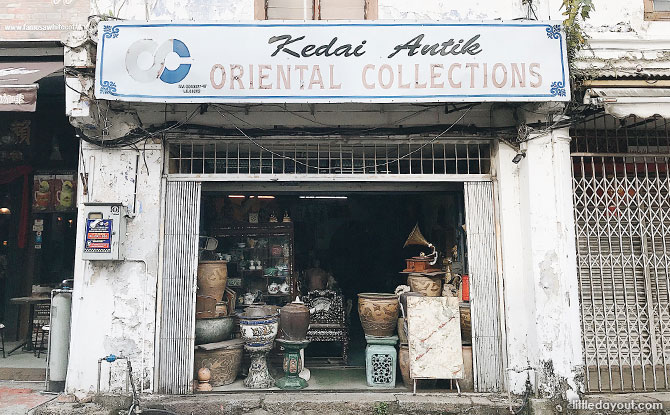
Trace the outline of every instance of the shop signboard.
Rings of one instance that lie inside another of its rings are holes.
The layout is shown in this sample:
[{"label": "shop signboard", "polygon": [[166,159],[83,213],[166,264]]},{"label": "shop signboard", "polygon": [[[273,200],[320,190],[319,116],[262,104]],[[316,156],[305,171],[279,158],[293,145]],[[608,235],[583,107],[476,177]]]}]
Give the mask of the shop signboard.
[{"label": "shop signboard", "polygon": [[99,25],[95,94],[98,99],[165,103],[346,102],[568,101],[570,97],[568,65],[564,32],[560,23],[555,21],[509,22],[498,21],[486,22],[331,21],[309,22],[272,21],[217,23],[171,23],[102,21]]},{"label": "shop signboard", "polygon": [[0,111],[34,112],[36,107],[37,95],[37,85],[29,85],[25,86],[20,86],[16,87],[12,86],[0,86]]}]

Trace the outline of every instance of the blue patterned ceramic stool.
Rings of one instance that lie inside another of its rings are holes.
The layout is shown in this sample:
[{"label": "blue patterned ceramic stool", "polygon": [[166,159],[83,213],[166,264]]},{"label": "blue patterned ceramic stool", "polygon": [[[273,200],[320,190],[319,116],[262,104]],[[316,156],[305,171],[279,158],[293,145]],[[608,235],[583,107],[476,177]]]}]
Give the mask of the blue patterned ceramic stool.
[{"label": "blue patterned ceramic stool", "polygon": [[370,336],[365,336],[367,342],[366,353],[366,371],[367,385],[372,387],[383,388],[394,388],[396,379],[396,370],[397,352],[395,346],[398,340],[397,336],[384,337]]}]

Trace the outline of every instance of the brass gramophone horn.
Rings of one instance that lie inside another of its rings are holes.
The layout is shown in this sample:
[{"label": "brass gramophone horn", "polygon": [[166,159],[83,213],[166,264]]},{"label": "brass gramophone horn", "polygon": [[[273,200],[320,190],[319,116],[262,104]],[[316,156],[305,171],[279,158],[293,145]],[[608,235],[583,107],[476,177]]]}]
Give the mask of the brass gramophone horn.
[{"label": "brass gramophone horn", "polygon": [[419,245],[429,247],[433,245],[428,242],[422,234],[417,223],[409,235],[403,247],[404,248],[410,245]]}]

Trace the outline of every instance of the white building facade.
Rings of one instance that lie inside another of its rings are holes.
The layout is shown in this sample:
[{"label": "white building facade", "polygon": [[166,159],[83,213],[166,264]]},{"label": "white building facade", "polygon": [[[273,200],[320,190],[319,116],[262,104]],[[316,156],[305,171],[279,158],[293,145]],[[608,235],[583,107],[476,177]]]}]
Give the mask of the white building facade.
[{"label": "white building facade", "polygon": [[[593,346],[584,342],[579,275],[571,130],[565,100],[486,102],[472,98],[466,102],[140,103],[141,100],[107,101],[94,94],[96,52],[101,53],[94,24],[88,32],[73,32],[66,44],[65,61],[69,69],[67,113],[89,142],[81,143],[78,238],[67,391],[91,391],[95,389],[98,359],[111,353],[131,358],[144,392],[188,393],[192,373],[193,262],[196,261],[200,192],[212,188],[277,190],[277,182],[297,182],[306,188],[455,186],[464,193],[471,279],[475,389],[485,391],[525,392],[527,381],[540,396],[574,398],[590,386],[598,369],[587,378],[584,362]],[[322,0],[308,11],[283,9],[278,1],[222,0],[216,2],[92,2],[91,14],[147,22],[249,22],[255,19],[317,17],[403,22],[561,20],[561,2],[479,1],[462,6],[432,1],[363,0],[345,11]],[[428,140],[480,149],[465,161],[480,169],[408,174],[391,178],[377,171],[323,176],[291,172],[210,173],[204,161],[218,154],[200,143],[236,145],[247,135],[303,145],[319,137],[320,142],[356,142],[361,155],[368,146],[404,143],[410,151]],[[576,64],[577,75],[593,81],[620,76],[620,71],[644,74],[649,80],[668,72],[669,22],[645,20],[643,2],[598,2],[586,24],[592,48],[583,50]],[[123,236],[124,261],[88,261],[83,259],[85,203],[123,203],[130,213]],[[188,168],[174,152],[196,144],[203,156],[198,170],[191,152]],[[603,105],[602,84],[592,84],[590,105]],[[605,108],[617,117],[664,115]],[[123,386],[123,372],[112,376],[111,385]],[[177,337],[170,316],[185,326]],[[176,290],[182,283],[183,299],[175,302]]]}]

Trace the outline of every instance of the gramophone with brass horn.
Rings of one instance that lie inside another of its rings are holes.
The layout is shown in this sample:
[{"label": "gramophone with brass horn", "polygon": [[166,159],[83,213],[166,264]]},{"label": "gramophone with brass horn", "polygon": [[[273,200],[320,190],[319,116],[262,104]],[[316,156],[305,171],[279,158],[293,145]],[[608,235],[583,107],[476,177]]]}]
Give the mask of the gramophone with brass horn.
[{"label": "gramophone with brass horn", "polygon": [[432,268],[437,262],[438,254],[434,245],[426,240],[422,234],[417,223],[409,235],[403,247],[404,248],[411,245],[415,245],[424,246],[433,250],[429,255],[421,252],[419,256],[406,259],[407,267],[403,272],[428,272],[439,271],[439,268]]}]

